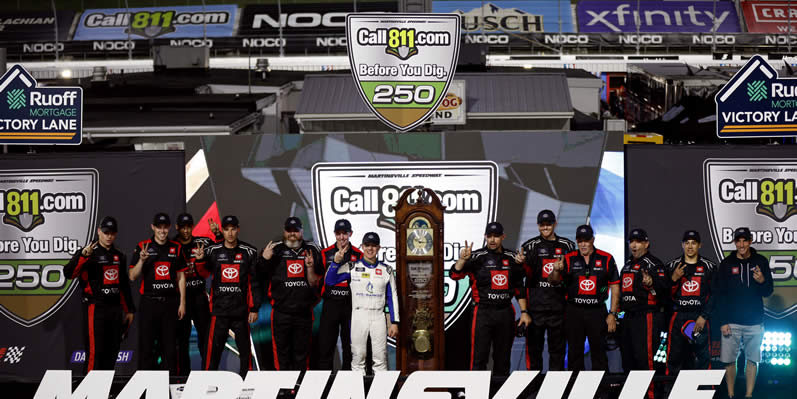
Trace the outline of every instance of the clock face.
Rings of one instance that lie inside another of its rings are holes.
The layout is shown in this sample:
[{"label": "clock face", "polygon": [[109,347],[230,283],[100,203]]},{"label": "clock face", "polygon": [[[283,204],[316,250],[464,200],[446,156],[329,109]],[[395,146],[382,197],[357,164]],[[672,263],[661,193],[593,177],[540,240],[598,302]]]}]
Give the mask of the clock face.
[{"label": "clock face", "polygon": [[407,231],[407,256],[430,256],[434,255],[434,240],[433,231],[429,222],[425,217],[419,216],[413,218],[410,222]]}]

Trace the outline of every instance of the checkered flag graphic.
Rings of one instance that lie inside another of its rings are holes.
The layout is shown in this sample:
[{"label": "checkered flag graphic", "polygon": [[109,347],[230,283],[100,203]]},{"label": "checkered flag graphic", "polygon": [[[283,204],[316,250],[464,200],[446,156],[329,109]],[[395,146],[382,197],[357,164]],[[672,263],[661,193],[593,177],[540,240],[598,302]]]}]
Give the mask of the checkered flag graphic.
[{"label": "checkered flag graphic", "polygon": [[19,363],[21,360],[25,347],[20,347],[14,346],[8,348],[6,354],[3,358],[3,362],[12,364]]}]

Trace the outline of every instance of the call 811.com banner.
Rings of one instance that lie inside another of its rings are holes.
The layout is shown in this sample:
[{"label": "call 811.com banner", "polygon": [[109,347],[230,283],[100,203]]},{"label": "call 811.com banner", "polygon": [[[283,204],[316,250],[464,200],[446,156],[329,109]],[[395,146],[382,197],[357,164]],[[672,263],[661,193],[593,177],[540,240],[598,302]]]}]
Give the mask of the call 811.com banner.
[{"label": "call 811.com banner", "polygon": [[[797,320],[797,190],[797,162],[792,148],[739,146],[703,147],[629,146],[626,151],[627,213],[628,228],[638,227],[647,228],[655,254],[663,259],[671,259],[681,254],[680,242],[683,232],[688,229],[698,229],[702,238],[701,254],[719,261],[736,249],[733,240],[733,230],[741,226],[749,227],[753,234],[753,248],[769,260],[775,286],[775,293],[764,300],[767,327],[791,324]],[[655,184],[650,180],[655,175]]]}]

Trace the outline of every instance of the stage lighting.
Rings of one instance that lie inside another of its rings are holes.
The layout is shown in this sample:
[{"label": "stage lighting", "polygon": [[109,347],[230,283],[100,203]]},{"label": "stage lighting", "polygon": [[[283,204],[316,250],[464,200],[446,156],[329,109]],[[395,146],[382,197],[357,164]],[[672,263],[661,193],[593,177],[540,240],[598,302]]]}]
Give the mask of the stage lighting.
[{"label": "stage lighting", "polygon": [[762,357],[763,362],[772,366],[790,366],[791,362],[791,332],[773,331],[764,332],[763,340],[761,345]]}]

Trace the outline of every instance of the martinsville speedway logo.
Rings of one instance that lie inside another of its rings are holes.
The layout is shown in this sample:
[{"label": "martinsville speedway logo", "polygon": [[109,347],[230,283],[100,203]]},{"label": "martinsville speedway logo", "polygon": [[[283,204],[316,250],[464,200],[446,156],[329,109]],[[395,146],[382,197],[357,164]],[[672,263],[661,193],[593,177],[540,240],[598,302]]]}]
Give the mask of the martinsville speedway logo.
[{"label": "martinsville speedway logo", "polygon": [[63,268],[73,253],[91,240],[95,231],[99,173],[94,169],[54,169],[50,170],[0,170],[0,212],[2,219],[0,226],[0,313],[22,326],[30,327],[46,319],[63,305],[77,286],[70,277],[64,275]]},{"label": "martinsville speedway logo", "polygon": [[[438,391],[450,388],[462,389],[468,399],[486,399],[490,397],[491,371],[416,371],[411,373],[400,387],[396,387],[400,371],[377,371],[367,397],[387,397],[393,390],[398,390],[397,399],[427,399],[440,397]],[[192,371],[183,387],[182,398],[194,398],[235,399],[244,397],[261,398],[275,398],[281,389],[293,389],[298,385],[300,372],[296,371],[248,371],[245,381],[235,373],[224,371]],[[89,399],[107,399],[109,395],[115,372],[111,370],[105,371],[91,371],[73,391],[72,386],[72,372],[68,370],[47,370],[33,399],[50,399],[75,397],[74,393],[80,392],[79,396]],[[362,374],[352,371],[338,371],[331,380],[330,371],[311,370],[304,373],[297,397],[321,398],[326,386],[331,385],[325,399],[345,399],[366,397]],[[682,370],[673,384],[669,397],[678,398],[711,397],[714,392],[709,386],[721,384],[725,369],[715,370]],[[138,397],[145,391],[159,397],[168,397],[169,387],[168,371],[138,371],[130,379],[119,394],[118,398],[129,398]],[[514,371],[496,393],[495,398],[518,398],[540,371]],[[623,383],[620,398],[640,398],[644,396],[653,378],[654,371],[632,371]],[[575,381],[572,392],[578,392],[577,397],[587,397],[598,390],[604,371],[582,371]],[[555,386],[548,397],[561,397],[571,378],[569,373],[563,378],[555,373],[550,373],[544,376],[543,387]],[[701,385],[707,389],[698,390]]]},{"label": "martinsville speedway logo", "polygon": [[776,290],[775,294],[765,299],[765,312],[769,317],[780,319],[797,313],[797,231],[797,216],[797,162],[793,159],[707,159],[704,163],[704,184],[708,219],[712,240],[720,260],[736,249],[733,240],[733,231],[740,226],[750,227],[753,238],[753,247],[762,255],[768,258]]},{"label": "martinsville speedway logo", "polygon": [[82,139],[82,119],[83,93],[81,87],[38,87],[37,81],[21,65],[13,65],[0,79],[0,144],[80,144]]},{"label": "martinsville speedway logo", "polygon": [[[402,193],[408,189],[421,186],[433,189],[445,207],[444,260],[445,273],[458,258],[460,249],[466,240],[481,242],[486,224],[494,219],[496,215],[498,193],[498,166],[492,161],[458,162],[316,163],[312,169],[312,185],[316,226],[322,248],[336,241],[333,232],[335,220],[344,218],[351,222],[353,233],[351,240],[354,245],[360,245],[365,232],[374,231],[380,235],[382,245],[378,259],[394,266],[396,260],[395,235],[395,206]],[[466,308],[470,301],[470,287],[465,279],[457,281],[445,277],[445,327],[450,326]],[[411,202],[418,198],[414,192],[410,197]]]}]

